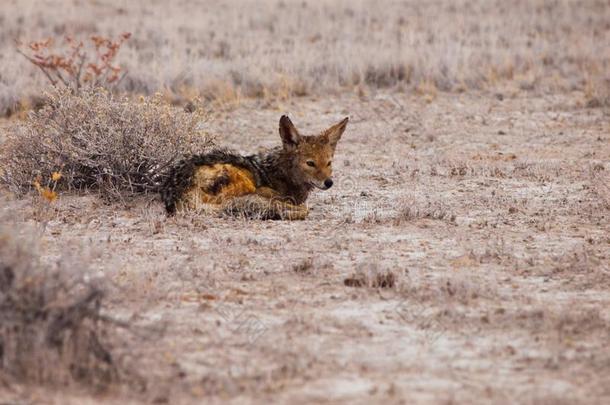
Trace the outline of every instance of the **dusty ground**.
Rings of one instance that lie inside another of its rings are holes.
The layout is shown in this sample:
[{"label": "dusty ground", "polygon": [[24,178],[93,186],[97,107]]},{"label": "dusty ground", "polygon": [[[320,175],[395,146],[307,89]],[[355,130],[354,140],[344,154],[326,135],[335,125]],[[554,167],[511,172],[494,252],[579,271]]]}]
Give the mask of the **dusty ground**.
[{"label": "dusty ground", "polygon": [[206,125],[225,144],[246,152],[278,144],[277,119],[286,111],[303,132],[319,130],[347,115],[352,119],[335,155],[335,186],[327,192],[317,192],[310,198],[311,216],[303,222],[266,222],[186,216],[166,220],[159,202],[140,200],[123,207],[105,205],[95,196],[62,195],[51,209],[42,209],[30,199],[16,200],[4,193],[1,210],[20,222],[36,222],[44,227],[42,255],[52,261],[65,254],[83,256],[114,283],[109,315],[129,321],[136,329],[123,360],[140,362],[145,378],[161,377],[142,394],[122,391],[102,397],[87,397],[75,391],[1,389],[0,398],[20,403],[142,400],[173,403],[221,402],[418,403],[604,403],[610,399],[610,126],[608,109],[584,108],[584,94],[526,97],[509,91],[493,95],[471,93],[420,97],[391,93],[300,99],[278,105],[249,100],[234,110],[216,114]]}]

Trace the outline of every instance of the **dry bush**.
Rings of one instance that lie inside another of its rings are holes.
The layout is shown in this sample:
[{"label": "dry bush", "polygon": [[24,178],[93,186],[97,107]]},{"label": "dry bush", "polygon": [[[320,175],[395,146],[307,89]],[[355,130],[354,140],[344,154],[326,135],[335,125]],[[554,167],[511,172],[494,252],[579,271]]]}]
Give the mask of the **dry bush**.
[{"label": "dry bush", "polygon": [[0,160],[3,170],[0,174],[0,179],[11,187],[14,192],[23,193],[32,189],[35,182],[45,184],[54,173],[62,174],[56,190],[99,189],[104,197],[113,198],[150,191],[156,192],[166,170],[177,160],[187,154],[201,152],[212,144],[211,139],[199,129],[203,113],[196,111],[192,114],[174,109],[163,102],[160,96],[141,98],[139,103],[116,98],[102,89],[85,89],[78,95],[64,88],[48,95],[47,105],[39,111],[30,113],[26,121],[16,127],[9,135]]},{"label": "dry bush", "polygon": [[35,253],[37,246],[32,242],[15,239],[7,229],[0,229],[0,377],[8,381],[23,383],[62,384],[77,382],[95,388],[101,388],[119,380],[122,372],[115,358],[109,341],[116,326],[102,316],[104,291],[100,281],[88,279],[82,268],[77,268],[61,261],[55,264],[45,263]]}]

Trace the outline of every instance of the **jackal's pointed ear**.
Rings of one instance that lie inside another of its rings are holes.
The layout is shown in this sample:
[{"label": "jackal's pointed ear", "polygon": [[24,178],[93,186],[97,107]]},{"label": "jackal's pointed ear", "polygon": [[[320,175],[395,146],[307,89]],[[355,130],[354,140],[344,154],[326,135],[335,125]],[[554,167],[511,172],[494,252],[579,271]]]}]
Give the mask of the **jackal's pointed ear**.
[{"label": "jackal's pointed ear", "polygon": [[334,150],[342,135],[346,128],[349,118],[347,117],[340,122],[332,126],[324,131],[323,135],[327,137],[330,144],[334,152]]},{"label": "jackal's pointed ear", "polygon": [[279,133],[282,140],[283,144],[286,148],[294,148],[299,142],[301,137],[296,128],[290,119],[285,114],[280,118],[279,125]]}]

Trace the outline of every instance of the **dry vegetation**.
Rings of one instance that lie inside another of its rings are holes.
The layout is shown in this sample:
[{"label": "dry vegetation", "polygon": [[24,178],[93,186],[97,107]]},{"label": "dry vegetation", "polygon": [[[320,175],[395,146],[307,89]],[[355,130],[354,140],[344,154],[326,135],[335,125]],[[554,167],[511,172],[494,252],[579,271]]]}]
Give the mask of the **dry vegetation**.
[{"label": "dry vegetation", "polygon": [[[607,403],[610,396],[610,114],[609,108],[610,8],[604,1],[387,1],[240,1],[110,2],[8,0],[0,6],[0,113],[21,112],[0,125],[0,403],[415,403]],[[247,153],[278,144],[277,119],[286,112],[305,133],[318,131],[345,114],[351,119],[334,161],[335,187],[314,193],[309,201],[310,215],[305,221],[267,221],[194,212],[167,218],[154,193],[166,167],[182,155],[206,149],[212,141]],[[133,33],[108,65],[107,74],[129,72],[106,83],[119,92],[86,89],[73,84],[49,92],[40,70],[16,53],[13,39],[114,38],[126,31]],[[168,105],[190,101],[186,109]]]},{"label": "dry vegetation", "polygon": [[30,113],[26,119],[11,129],[4,146],[4,152],[0,159],[0,178],[13,191],[21,194],[35,188],[53,200],[57,191],[70,190],[100,190],[103,197],[116,199],[122,196],[146,192],[157,192],[167,170],[180,159],[189,154],[204,152],[211,144],[211,139],[202,129],[204,117],[201,109],[193,113],[175,111],[158,96],[142,98],[138,103],[116,98],[104,90],[84,90],[76,95],[66,88],[47,95],[44,108]]},{"label": "dry vegetation", "polygon": [[585,90],[592,106],[608,103],[610,60],[609,9],[605,1],[522,1],[507,3],[503,1],[384,1],[383,7],[373,0],[325,0],[312,2],[292,0],[239,1],[239,5],[217,1],[182,0],[168,5],[162,2],[125,2],[101,1],[93,3],[67,0],[50,0],[42,8],[37,0],[10,0],[2,5],[4,13],[0,15],[0,62],[4,67],[0,79],[0,111],[11,112],[20,104],[28,105],[46,79],[15,51],[15,39],[24,42],[53,38],[60,44],[65,34],[84,41],[92,34],[116,38],[124,31],[133,34],[115,61],[129,73],[118,87],[130,93],[149,94],[161,91],[180,103],[197,95],[231,102],[242,97],[284,98],[294,95],[335,93],[344,90],[390,87],[413,89],[433,98],[437,91],[458,91],[510,87],[524,91],[548,91]]},{"label": "dry vegetation", "polygon": [[3,219],[0,238],[0,384],[20,383],[62,385],[78,382],[97,388],[106,388],[119,380],[119,375],[124,371],[117,368],[117,360],[108,342],[116,325],[102,314],[104,295],[103,280],[93,279],[85,265],[67,257],[63,257],[55,263],[48,263],[39,256],[39,247],[32,237],[16,237]]},{"label": "dry vegetation", "polygon": [[115,40],[97,35],[91,35],[88,41],[76,40],[68,34],[62,39],[65,44],[65,49],[55,49],[55,39],[50,37],[40,41],[30,41],[27,45],[17,41],[17,52],[39,69],[53,86],[62,86],[77,92],[85,86],[95,88],[99,87],[114,88],[126,74],[114,61],[124,42],[130,37],[130,33],[123,33]]}]

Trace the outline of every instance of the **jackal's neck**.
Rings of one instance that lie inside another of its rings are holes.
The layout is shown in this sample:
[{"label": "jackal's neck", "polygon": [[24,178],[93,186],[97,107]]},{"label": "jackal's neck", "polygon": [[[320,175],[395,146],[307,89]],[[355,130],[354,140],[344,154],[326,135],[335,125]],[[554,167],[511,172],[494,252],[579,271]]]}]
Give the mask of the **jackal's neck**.
[{"label": "jackal's neck", "polygon": [[287,199],[293,200],[297,204],[304,203],[307,198],[312,186],[306,183],[295,159],[294,155],[285,151],[281,146],[249,157],[255,164],[261,179],[265,183],[269,183],[263,185],[271,188]]}]

